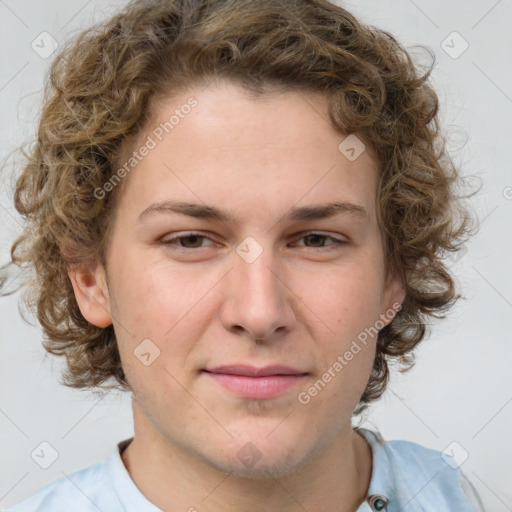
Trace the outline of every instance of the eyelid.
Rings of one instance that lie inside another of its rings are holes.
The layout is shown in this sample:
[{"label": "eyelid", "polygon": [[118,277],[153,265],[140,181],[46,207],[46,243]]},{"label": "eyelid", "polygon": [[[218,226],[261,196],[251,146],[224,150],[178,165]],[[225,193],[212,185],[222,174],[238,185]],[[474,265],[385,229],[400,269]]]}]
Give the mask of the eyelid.
[{"label": "eyelid", "polygon": [[[322,249],[337,245],[341,245],[349,243],[348,241],[339,238],[326,232],[320,231],[312,230],[310,231],[302,232],[297,235],[301,235],[297,239],[300,240],[310,235],[318,235],[331,240],[335,243],[330,244],[327,246],[320,247],[316,247],[318,249]],[[309,247],[314,249],[315,247]]]},{"label": "eyelid", "polygon": [[[210,240],[211,242],[215,242],[209,235],[199,231],[184,231],[182,232],[178,232],[174,233],[167,239],[167,235],[161,238],[159,242],[163,244],[167,244],[172,245],[180,239],[189,237],[196,236]],[[181,249],[186,249],[185,247]]]},{"label": "eyelid", "polygon": [[[181,239],[193,236],[197,236],[209,240],[214,246],[215,242],[211,237],[211,236],[203,232],[197,231],[185,231],[173,233],[171,237],[166,240],[165,236],[160,239],[159,243],[170,246],[174,245],[178,250],[189,251],[205,248],[204,246],[195,248],[188,248],[179,246],[177,242]],[[312,247],[307,247],[312,249],[328,249],[337,246],[350,243],[346,240],[344,240],[325,232],[319,231],[311,230],[309,231],[301,232],[294,235],[294,240],[299,241],[310,235],[318,235],[331,240],[333,243],[326,245],[328,246]],[[300,245],[304,248],[308,246]]]}]

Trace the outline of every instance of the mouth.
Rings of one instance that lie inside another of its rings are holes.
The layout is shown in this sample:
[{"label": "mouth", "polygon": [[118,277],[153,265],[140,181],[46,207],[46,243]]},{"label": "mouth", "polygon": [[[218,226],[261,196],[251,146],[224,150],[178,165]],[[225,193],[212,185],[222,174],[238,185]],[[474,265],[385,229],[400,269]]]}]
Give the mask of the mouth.
[{"label": "mouth", "polygon": [[228,366],[222,366],[202,371],[208,376],[215,381],[222,387],[228,391],[240,397],[254,399],[269,399],[281,395],[304,379],[307,373],[297,369],[281,365],[274,365],[260,368],[244,365],[232,365]]}]

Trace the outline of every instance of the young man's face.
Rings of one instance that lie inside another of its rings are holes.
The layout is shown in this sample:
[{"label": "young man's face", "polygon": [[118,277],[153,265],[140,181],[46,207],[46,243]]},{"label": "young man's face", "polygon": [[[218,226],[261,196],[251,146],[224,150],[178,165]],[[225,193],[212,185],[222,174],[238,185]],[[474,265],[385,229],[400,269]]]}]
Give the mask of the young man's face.
[{"label": "young man's face", "polygon": [[[87,280],[89,300],[76,293],[83,313],[93,324],[114,326],[125,373],[133,390],[136,433],[163,446],[175,447],[219,469],[249,475],[284,474],[322,453],[338,436],[349,436],[351,415],[366,386],[373,363],[376,337],[359,335],[391,321],[390,311],[404,296],[397,279],[386,280],[383,248],[376,217],[377,165],[366,150],[356,158],[361,146],[337,148],[346,136],[335,131],[328,122],[326,96],[288,93],[251,100],[240,88],[227,84],[202,90],[198,88],[161,106],[153,124],[140,140],[144,145],[149,134],[156,144],[130,174],[120,199],[107,260],[108,291],[99,266],[93,279]],[[151,132],[177,112],[173,129],[160,140]],[[287,368],[269,369],[265,377],[239,376],[245,371],[238,366],[260,369],[276,365]],[[335,203],[342,205],[318,216],[306,210]],[[206,207],[224,212],[226,219],[191,214],[208,212]],[[191,205],[179,213],[153,205]],[[196,107],[181,109],[191,96],[197,100]]]}]

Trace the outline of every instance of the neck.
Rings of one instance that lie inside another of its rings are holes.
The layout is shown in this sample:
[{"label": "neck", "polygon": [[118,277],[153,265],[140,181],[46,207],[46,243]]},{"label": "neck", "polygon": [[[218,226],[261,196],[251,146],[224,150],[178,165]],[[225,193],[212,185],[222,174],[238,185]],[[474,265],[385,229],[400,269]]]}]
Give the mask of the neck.
[{"label": "neck", "polygon": [[122,454],[123,461],[133,481],[148,500],[166,512],[184,511],[225,512],[254,512],[256,503],[259,510],[290,512],[313,510],[320,512],[332,512],[334,503],[338,512],[354,512],[365,499],[372,472],[371,449],[364,438],[349,428],[341,433],[331,444],[313,455],[292,473],[278,478],[271,476],[267,478],[250,478],[220,471],[199,456],[160,437],[155,431],[144,427],[135,415],[135,438]]}]

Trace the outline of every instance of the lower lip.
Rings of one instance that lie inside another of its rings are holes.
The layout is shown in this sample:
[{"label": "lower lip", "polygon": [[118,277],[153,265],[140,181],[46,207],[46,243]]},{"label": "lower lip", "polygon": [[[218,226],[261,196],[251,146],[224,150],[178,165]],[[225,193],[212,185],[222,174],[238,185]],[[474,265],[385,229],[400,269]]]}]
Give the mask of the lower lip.
[{"label": "lower lip", "polygon": [[255,377],[206,372],[206,374],[215,380],[226,389],[244,398],[263,399],[272,398],[278,396],[297,384],[305,376],[304,374],[290,375],[279,375]]}]

